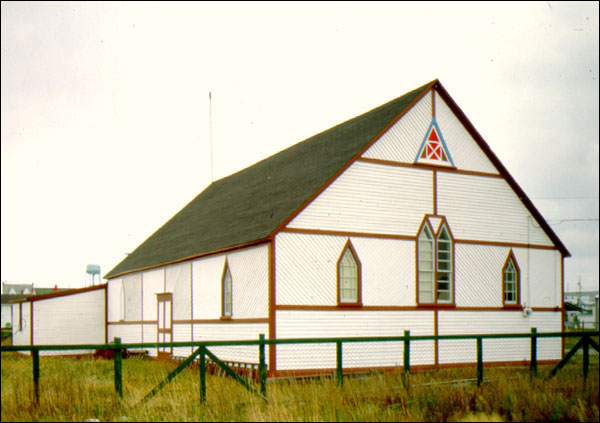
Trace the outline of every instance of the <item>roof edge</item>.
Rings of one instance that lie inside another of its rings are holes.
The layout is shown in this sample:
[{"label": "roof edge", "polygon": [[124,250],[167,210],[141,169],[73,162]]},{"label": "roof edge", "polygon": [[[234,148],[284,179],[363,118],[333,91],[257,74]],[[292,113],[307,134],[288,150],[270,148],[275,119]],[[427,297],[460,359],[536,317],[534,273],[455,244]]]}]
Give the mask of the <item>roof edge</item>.
[{"label": "roof edge", "polygon": [[452,98],[440,82],[436,80],[433,88],[438,92],[466,129],[484,152],[488,158],[508,183],[528,210],[533,216],[536,221],[552,241],[564,257],[571,257],[571,254],[537,209],[529,198],[510,173],[491,149],[487,143],[475,128],[468,118]]}]

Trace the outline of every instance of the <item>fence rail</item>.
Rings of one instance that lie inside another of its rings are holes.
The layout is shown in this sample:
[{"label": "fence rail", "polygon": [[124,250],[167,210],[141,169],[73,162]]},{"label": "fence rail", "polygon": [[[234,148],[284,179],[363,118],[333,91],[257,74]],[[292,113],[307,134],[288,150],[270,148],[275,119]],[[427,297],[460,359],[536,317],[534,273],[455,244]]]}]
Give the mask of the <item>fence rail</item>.
[{"label": "fence rail", "polygon": [[431,341],[476,340],[476,360],[477,386],[483,382],[483,339],[530,339],[530,357],[529,364],[531,377],[537,376],[538,352],[538,339],[543,338],[580,338],[571,350],[563,356],[550,373],[549,377],[554,376],[575,354],[578,350],[583,349],[583,369],[584,383],[587,378],[589,366],[589,346],[599,351],[598,343],[591,338],[600,336],[599,331],[539,332],[535,328],[529,333],[451,335],[410,335],[410,331],[405,331],[403,336],[371,337],[306,338],[280,339],[265,339],[263,334],[256,340],[212,341],[197,341],[154,343],[121,343],[121,338],[115,338],[112,344],[44,345],[1,346],[0,352],[19,351],[30,351],[32,356],[34,391],[35,399],[39,402],[40,351],[77,350],[114,350],[114,370],[115,390],[119,396],[123,397],[122,364],[122,352],[128,349],[149,349],[187,347],[195,348],[194,352],[145,397],[143,403],[148,400],[187,366],[197,359],[200,372],[200,401],[204,402],[206,394],[206,359],[209,358],[231,376],[236,378],[236,373],[207,349],[211,347],[258,346],[260,390],[253,389],[242,377],[236,379],[248,389],[266,399],[266,389],[267,369],[265,348],[269,345],[312,344],[334,344],[336,357],[333,375],[337,378],[338,385],[342,387],[344,374],[343,357],[343,344],[359,344],[379,342],[403,342],[403,363],[402,367],[404,374],[410,373],[411,366],[410,357],[411,344],[415,342]]}]

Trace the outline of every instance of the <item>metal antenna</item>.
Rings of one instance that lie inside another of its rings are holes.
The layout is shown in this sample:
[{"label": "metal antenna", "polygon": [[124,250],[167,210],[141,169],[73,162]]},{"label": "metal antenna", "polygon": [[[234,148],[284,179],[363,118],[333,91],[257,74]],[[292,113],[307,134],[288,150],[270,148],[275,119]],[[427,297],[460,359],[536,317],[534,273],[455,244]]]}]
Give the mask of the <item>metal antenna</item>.
[{"label": "metal antenna", "polygon": [[210,146],[210,178],[211,184],[213,181],[213,152],[212,145],[213,141],[212,118],[212,96],[210,90],[209,93],[209,116],[210,136],[210,140],[209,138]]}]

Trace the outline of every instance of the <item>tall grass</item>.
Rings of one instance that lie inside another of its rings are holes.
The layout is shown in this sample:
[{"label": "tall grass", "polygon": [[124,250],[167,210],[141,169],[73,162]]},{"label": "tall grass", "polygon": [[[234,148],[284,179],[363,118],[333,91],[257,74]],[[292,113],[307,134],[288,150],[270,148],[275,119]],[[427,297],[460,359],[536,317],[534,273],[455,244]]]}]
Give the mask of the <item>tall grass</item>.
[{"label": "tall grass", "polygon": [[[479,388],[465,379],[475,378],[474,368],[417,372],[404,379],[400,372],[378,373],[344,378],[344,387],[338,388],[336,381],[329,377],[289,380],[270,380],[268,386],[268,404],[232,380],[209,375],[207,379],[207,402],[199,405],[199,378],[197,369],[186,369],[149,402],[142,406],[135,405],[174,368],[175,364],[132,358],[123,361],[124,399],[120,400],[114,392],[113,361],[56,357],[40,357],[40,403],[34,403],[31,358],[2,352],[1,375],[1,421],[83,421],[90,418],[105,421],[482,421],[599,421],[598,366],[594,364],[584,387],[580,364],[569,364],[553,379],[538,378],[530,381],[528,368],[485,368],[485,382]],[[540,375],[548,374],[550,367],[539,367]]]}]

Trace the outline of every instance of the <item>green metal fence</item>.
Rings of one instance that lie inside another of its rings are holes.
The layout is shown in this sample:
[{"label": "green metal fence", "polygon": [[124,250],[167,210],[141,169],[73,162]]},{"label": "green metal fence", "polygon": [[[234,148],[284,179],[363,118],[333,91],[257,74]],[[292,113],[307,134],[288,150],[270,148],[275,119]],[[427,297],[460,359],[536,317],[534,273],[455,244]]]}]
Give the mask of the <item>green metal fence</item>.
[{"label": "green metal fence", "polygon": [[[200,387],[200,401],[204,403],[206,396],[206,362],[208,358],[250,391],[267,400],[266,382],[267,378],[267,369],[265,349],[267,345],[316,344],[335,344],[336,366],[333,375],[341,388],[344,374],[343,358],[344,344],[366,344],[376,342],[401,342],[403,346],[403,361],[402,370],[406,376],[411,370],[411,344],[425,341],[476,340],[476,378],[478,387],[483,381],[484,364],[483,357],[483,339],[529,339],[530,345],[529,371],[532,378],[538,376],[538,339],[543,338],[579,338],[578,342],[562,357],[546,377],[553,377],[581,349],[583,354],[583,371],[584,383],[588,376],[590,363],[589,356],[589,346],[599,352],[598,343],[591,338],[600,336],[598,331],[586,331],[539,333],[533,328],[530,333],[459,335],[437,335],[411,336],[409,331],[405,331],[403,336],[391,337],[362,337],[328,338],[267,339],[261,334],[258,340],[219,341],[154,343],[121,343],[121,338],[115,338],[113,344],[81,345],[45,345],[23,346],[2,346],[0,351],[30,351],[32,356],[34,391],[35,399],[39,402],[40,351],[75,350],[114,350],[114,382],[115,390],[119,397],[123,398],[122,361],[122,352],[127,349],[154,349],[168,347],[190,347],[195,348],[194,352],[150,392],[146,396],[141,402],[144,403],[150,399],[186,367],[197,361],[199,367]],[[259,359],[259,386],[257,390],[247,380],[243,379],[211,352],[209,347],[248,346],[257,346]]]}]

